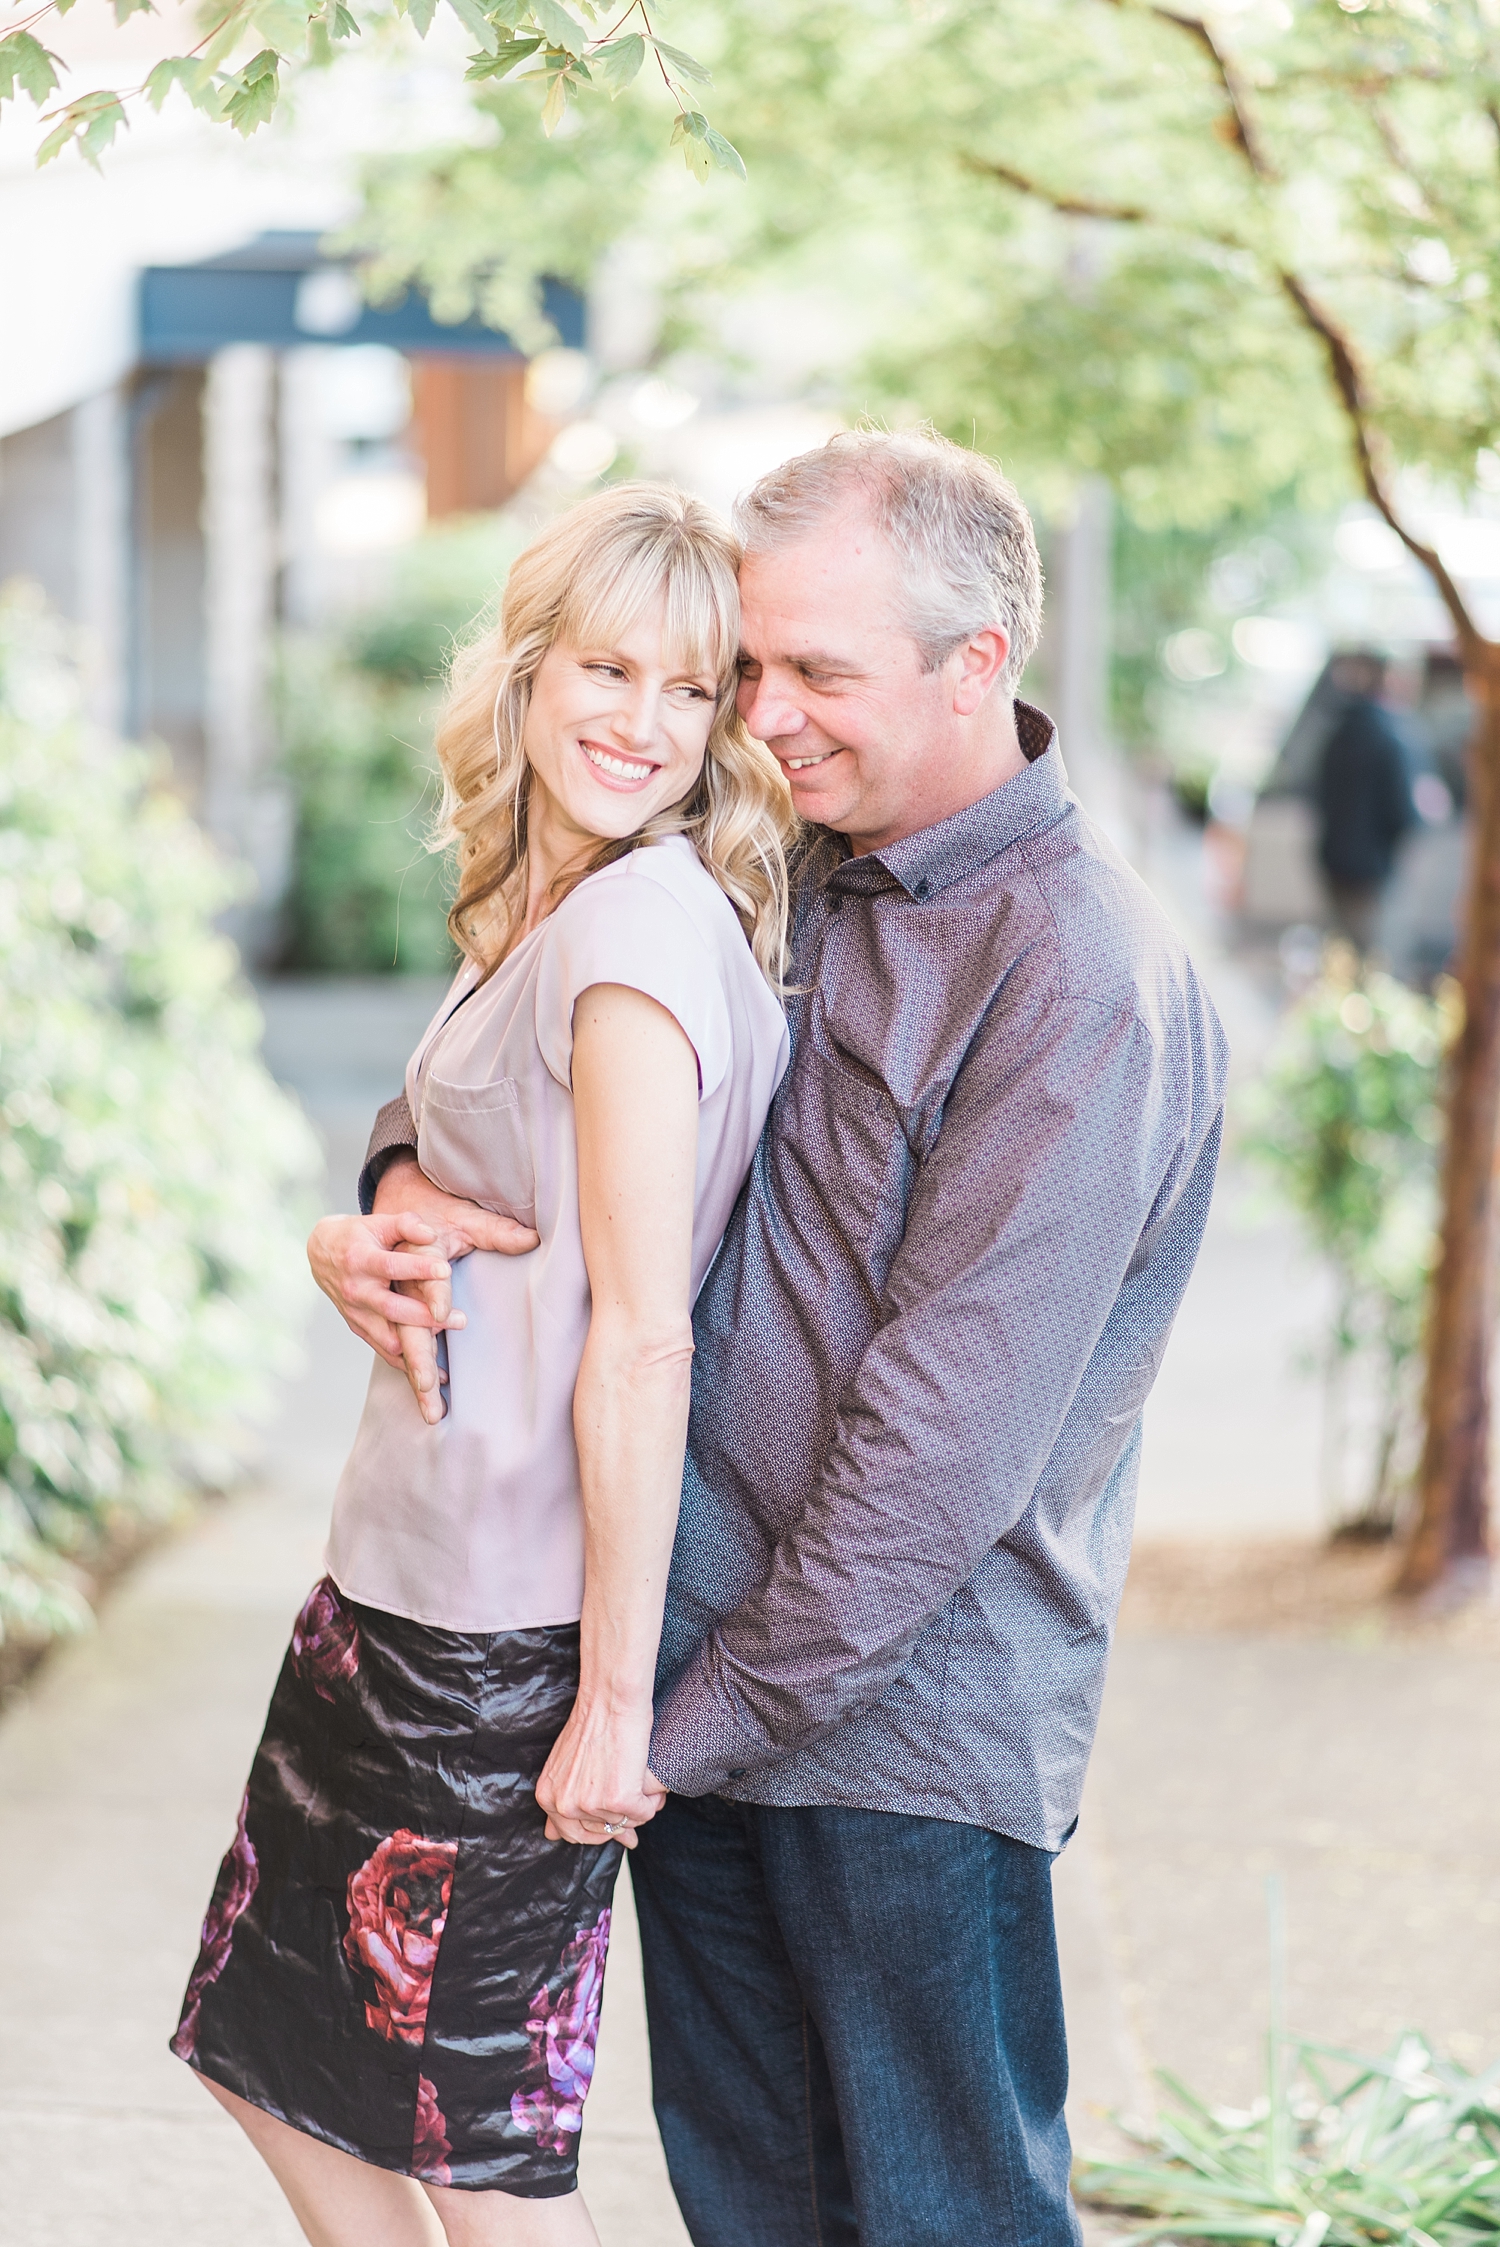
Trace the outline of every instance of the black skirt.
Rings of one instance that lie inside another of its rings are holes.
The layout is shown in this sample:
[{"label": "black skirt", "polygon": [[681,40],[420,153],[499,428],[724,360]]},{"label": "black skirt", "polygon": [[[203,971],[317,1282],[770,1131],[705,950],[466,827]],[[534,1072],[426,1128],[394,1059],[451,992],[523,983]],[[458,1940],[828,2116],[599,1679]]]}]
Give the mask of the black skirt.
[{"label": "black skirt", "polygon": [[583,2104],[591,2080],[619,1844],[586,1849],[548,1840],[533,1790],[577,1692],[578,1626],[473,1635],[429,1628],[347,1600],[324,1578],[299,1614],[252,1769],[235,1836],[215,1886],[172,2050],[209,2079],[292,2126],[373,2164],[440,2185],[549,2198],[574,2189]]}]

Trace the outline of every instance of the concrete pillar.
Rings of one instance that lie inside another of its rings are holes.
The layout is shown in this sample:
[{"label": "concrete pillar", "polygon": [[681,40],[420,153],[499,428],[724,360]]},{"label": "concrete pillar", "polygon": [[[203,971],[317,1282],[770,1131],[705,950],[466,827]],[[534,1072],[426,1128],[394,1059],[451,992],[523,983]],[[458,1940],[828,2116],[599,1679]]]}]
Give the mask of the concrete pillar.
[{"label": "concrete pillar", "polygon": [[204,394],[205,684],[205,820],[223,844],[249,863],[257,878],[256,906],[236,919],[234,934],[253,960],[264,961],[274,944],[274,915],[287,878],[291,827],[288,792],[271,768],[274,746],[269,697],[278,556],[274,357],[261,345],[233,345],[210,362]]},{"label": "concrete pillar", "polygon": [[328,346],[308,346],[285,352],[280,361],[279,427],[280,450],[280,514],[284,621],[300,628],[319,623],[328,607],[329,587],[316,533],[319,500],[340,472],[340,447],[329,429],[324,393],[331,350]]},{"label": "concrete pillar", "polygon": [[1054,531],[1047,602],[1046,652],[1054,718],[1071,785],[1089,812],[1123,849],[1131,847],[1131,826],[1122,770],[1111,740],[1109,718],[1109,669],[1111,634],[1112,493],[1103,478],[1085,478],[1079,486],[1074,515]]},{"label": "concrete pillar", "polygon": [[81,628],[86,709],[96,724],[114,735],[123,732],[126,723],[129,620],[130,465],[128,412],[120,389],[114,386],[80,402],[71,415],[74,560],[74,613]]},{"label": "concrete pillar", "polygon": [[1065,758],[1089,758],[1108,744],[1108,673],[1110,634],[1110,590],[1111,492],[1103,479],[1087,478],[1080,484],[1072,521],[1059,526],[1055,539],[1048,602],[1048,630],[1055,717]]}]

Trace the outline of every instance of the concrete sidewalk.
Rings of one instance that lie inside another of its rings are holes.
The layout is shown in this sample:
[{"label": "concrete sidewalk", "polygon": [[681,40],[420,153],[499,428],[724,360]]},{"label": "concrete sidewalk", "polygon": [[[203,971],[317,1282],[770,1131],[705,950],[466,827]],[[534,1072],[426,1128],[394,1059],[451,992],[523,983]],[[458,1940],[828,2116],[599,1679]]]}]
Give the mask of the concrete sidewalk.
[{"label": "concrete sidewalk", "polygon": [[[0,1724],[0,1789],[6,1845],[0,1856],[0,1925],[7,1929],[0,2064],[0,2247],[295,2247],[302,2236],[249,2145],[166,2047],[196,1952],[198,1925],[226,1844],[292,1619],[319,1569],[331,1496],[363,1399],[369,1359],[307,1279],[287,1320],[307,1323],[307,1372],[289,1388],[270,1428],[258,1486],[214,1507],[138,1567],[107,1601],[98,1632],[57,1652]],[[430,985],[284,986],[269,993],[268,1057],[302,1095],[329,1148],[329,1207],[352,1207],[354,1173],[374,1107],[391,1093],[436,997]],[[652,2117],[638,1958],[628,1882],[622,1882],[585,2157],[585,2190],[607,2247],[686,2247]]]},{"label": "concrete sidewalk", "polygon": [[[1264,1874],[1279,1868],[1288,1887],[1293,2024],[1313,2032],[1380,2044],[1410,2021],[1468,2061],[1499,2051],[1500,1660],[1441,1641],[1405,1647],[1352,1637],[1144,1632],[1126,1627],[1114,1665],[1081,1827],[1056,1874],[1073,2061],[1075,2135],[1099,2143],[1108,2110],[1143,2111],[1151,2066],[1175,2066],[1215,2101],[1253,2096],[1266,2009]],[[331,1492],[362,1398],[368,1361],[309,1283],[290,1316],[308,1316],[309,1372],[289,1390],[270,1435],[263,1480],[149,1558],[110,1599],[99,1632],[57,1655],[0,1725],[0,1925],[7,1933],[0,2088],[0,2247],[295,2247],[297,2232],[249,2148],[165,2048],[293,1613],[317,1571]],[[1147,1444],[1178,1441],[1178,1488],[1205,1500],[1199,1531],[1254,1532],[1269,1459],[1259,1365],[1235,1343],[1257,1323],[1286,1334],[1273,1257],[1231,1268],[1212,1238],[1167,1373],[1184,1353],[1186,1404],[1164,1376]],[[332,1206],[351,1206],[353,1170],[374,1105],[390,1092],[433,998],[426,987],[275,991],[267,1047],[281,1075],[300,1086],[329,1146]],[[585,2187],[607,2247],[682,2247],[655,2127],[627,1882],[623,1883],[585,2155]],[[1238,1498],[1211,1503],[1230,1466]]]}]

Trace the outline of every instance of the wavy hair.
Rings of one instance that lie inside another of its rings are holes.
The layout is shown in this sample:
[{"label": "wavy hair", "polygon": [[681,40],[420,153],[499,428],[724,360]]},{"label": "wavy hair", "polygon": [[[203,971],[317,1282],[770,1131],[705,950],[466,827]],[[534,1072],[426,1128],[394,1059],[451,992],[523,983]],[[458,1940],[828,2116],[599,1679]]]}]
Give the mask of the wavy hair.
[{"label": "wavy hair", "polygon": [[739,543],[726,525],[700,501],[671,488],[630,482],[591,495],[544,531],[511,566],[496,626],[456,653],[435,741],[444,794],[431,847],[454,847],[459,881],[448,922],[457,945],[488,974],[506,956],[524,918],[527,894],[528,814],[532,774],[523,746],[534,678],[550,646],[611,647],[654,605],[664,600],[666,646],[686,671],[713,673],[719,694],[700,778],[687,798],[657,814],[630,837],[608,840],[554,885],[554,906],[591,873],[664,835],[683,834],[734,906],[758,966],[778,991],[785,968],[787,919],[786,847],[796,824],[784,778],[769,751],[749,735],[736,711]]}]

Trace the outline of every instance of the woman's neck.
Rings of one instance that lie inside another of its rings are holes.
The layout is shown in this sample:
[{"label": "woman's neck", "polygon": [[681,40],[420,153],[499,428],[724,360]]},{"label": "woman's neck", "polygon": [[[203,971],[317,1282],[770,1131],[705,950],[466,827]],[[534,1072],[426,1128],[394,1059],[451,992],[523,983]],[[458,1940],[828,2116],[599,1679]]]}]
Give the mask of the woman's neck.
[{"label": "woman's neck", "polygon": [[526,895],[524,920],[516,941],[532,933],[553,909],[557,882],[583,865],[603,838],[588,834],[560,816],[556,804],[540,783],[534,780],[527,815]]}]

